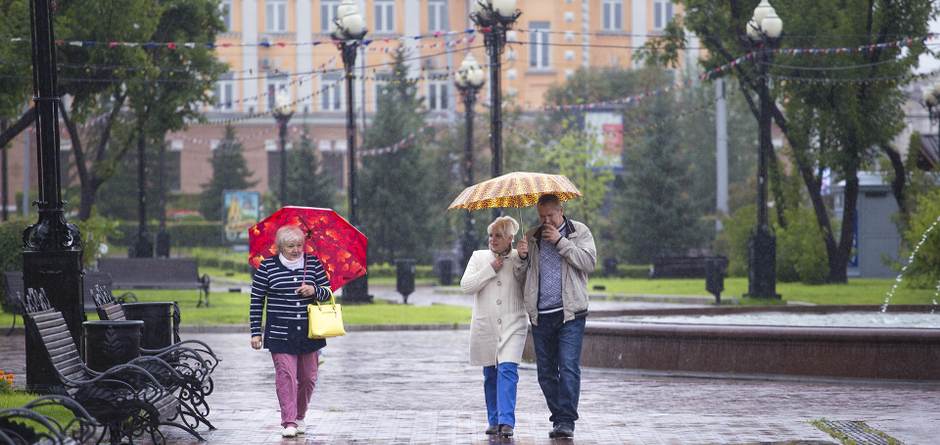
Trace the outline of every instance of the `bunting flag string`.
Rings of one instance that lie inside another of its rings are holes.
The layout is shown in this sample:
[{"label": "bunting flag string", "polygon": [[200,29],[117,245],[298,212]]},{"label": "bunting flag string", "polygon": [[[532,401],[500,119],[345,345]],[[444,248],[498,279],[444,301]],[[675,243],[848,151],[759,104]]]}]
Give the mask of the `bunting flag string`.
[{"label": "bunting flag string", "polygon": [[[462,122],[458,120],[451,124],[444,126],[437,123],[430,123],[425,125],[415,132],[407,136],[400,141],[390,146],[374,149],[358,151],[358,156],[372,156],[393,153],[405,147],[418,140],[421,135],[427,133],[425,137],[439,133],[444,130],[453,128]],[[429,132],[427,131],[435,127],[437,131]]]}]

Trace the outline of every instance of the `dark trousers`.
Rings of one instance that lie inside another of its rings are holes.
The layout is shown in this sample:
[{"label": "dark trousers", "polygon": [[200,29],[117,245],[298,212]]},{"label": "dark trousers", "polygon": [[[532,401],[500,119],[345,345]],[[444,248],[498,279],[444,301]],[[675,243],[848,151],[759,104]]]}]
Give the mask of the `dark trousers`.
[{"label": "dark trousers", "polygon": [[564,424],[574,429],[574,424],[578,417],[577,409],[580,391],[580,360],[585,324],[584,318],[564,322],[564,312],[560,311],[552,314],[540,314],[537,320],[538,324],[532,326],[533,340],[536,356],[538,381],[551,413],[550,420],[554,425]]}]

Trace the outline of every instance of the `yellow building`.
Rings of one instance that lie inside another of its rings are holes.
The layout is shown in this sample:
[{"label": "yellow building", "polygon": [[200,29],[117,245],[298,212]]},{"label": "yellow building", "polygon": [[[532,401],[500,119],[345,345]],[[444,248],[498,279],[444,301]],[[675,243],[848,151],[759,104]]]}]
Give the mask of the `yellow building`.
[{"label": "yellow building", "polygon": [[[292,139],[306,125],[322,156],[324,169],[334,175],[335,185],[342,190],[346,183],[346,97],[341,54],[330,37],[339,0],[222,0],[222,15],[229,31],[216,41],[218,57],[231,67],[214,91],[219,105],[203,107],[210,125],[195,125],[185,132],[168,134],[170,169],[178,162],[180,181],[169,188],[189,193],[199,193],[211,174],[209,158],[223,136],[225,123],[233,123],[257,185],[252,191],[264,193],[277,186],[280,162],[277,127],[272,113],[276,92],[284,88],[293,104]],[[506,37],[508,41],[501,59],[503,98],[532,112],[542,105],[544,93],[552,84],[561,83],[579,67],[633,67],[632,54],[651,35],[658,34],[678,11],[678,6],[662,0],[517,0],[521,16]],[[458,120],[464,113],[451,76],[469,50],[483,66],[488,60],[483,37],[471,20],[472,0],[354,0],[369,30],[356,62],[353,101],[358,126],[367,125],[376,107],[377,78],[388,71],[397,48],[405,50],[410,77],[425,79],[418,83],[431,119]],[[486,82],[480,91],[479,112],[489,101],[489,69]],[[14,152],[24,144],[23,135],[14,142]]]}]

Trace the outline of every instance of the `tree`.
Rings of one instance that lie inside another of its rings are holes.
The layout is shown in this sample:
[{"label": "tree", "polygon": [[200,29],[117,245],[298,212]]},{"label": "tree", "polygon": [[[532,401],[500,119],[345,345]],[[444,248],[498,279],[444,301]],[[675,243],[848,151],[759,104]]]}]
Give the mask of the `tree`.
[{"label": "tree", "polygon": [[258,181],[250,182],[251,173],[247,167],[247,163],[242,153],[242,144],[236,140],[234,127],[230,124],[226,126],[224,139],[220,141],[219,147],[215,150],[210,161],[213,173],[210,182],[202,185],[203,191],[200,197],[199,211],[207,220],[218,221],[222,220],[223,193],[228,190],[244,190],[256,185]]},{"label": "tree", "polygon": [[[770,75],[790,79],[786,82],[777,82],[767,95],[758,90],[759,100],[773,103],[773,119],[793,150],[792,161],[807,190],[817,223],[823,235],[829,267],[828,282],[847,283],[846,269],[853,243],[854,218],[844,217],[838,230],[832,227],[828,209],[821,193],[824,172],[831,170],[837,178],[846,180],[844,214],[853,215],[857,210],[858,171],[872,165],[878,154],[883,151],[892,162],[897,178],[904,177],[902,159],[889,143],[904,125],[900,104],[904,99],[903,92],[891,83],[876,80],[903,78],[916,66],[918,56],[927,50],[921,39],[904,46],[888,44],[895,41],[927,36],[927,25],[938,13],[929,0],[853,0],[835,3],[798,0],[778,3],[774,7],[784,23],[783,48],[860,48],[856,50],[824,52],[809,51],[775,55]],[[636,55],[653,63],[675,64],[678,60],[678,52],[686,46],[686,29],[697,35],[707,50],[700,62],[707,71],[730,63],[747,54],[741,37],[753,11],[754,1],[713,2],[705,0],[679,0],[687,14],[670,25],[663,37],[649,40],[645,49]],[[748,86],[766,81],[759,77],[755,63],[736,63],[719,75],[734,75],[749,100],[754,117],[760,115],[754,94]],[[900,206],[904,201],[901,183],[892,183]],[[779,206],[785,206],[776,190]]]},{"label": "tree", "polygon": [[[619,197],[619,210],[614,217],[626,259],[633,264],[651,263],[655,256],[665,254],[683,254],[690,248],[699,246],[713,234],[695,211],[695,206],[688,191],[690,185],[687,162],[683,157],[681,147],[682,141],[673,130],[657,124],[672,116],[672,94],[664,94],[645,100],[641,108],[633,111],[628,122],[645,129],[629,139],[623,154],[624,175],[615,183],[615,192]],[[668,79],[660,77],[660,82]]]},{"label": "tree", "polygon": [[[216,58],[214,50],[205,44],[191,48],[176,48],[174,42],[215,42],[215,37],[224,27],[217,12],[218,0],[172,1],[132,0],[125,2],[64,2],[56,8],[56,36],[59,40],[89,42],[157,42],[153,45],[60,45],[58,49],[59,75],[59,95],[70,97],[69,106],[60,108],[62,123],[69,134],[81,193],[78,211],[78,220],[85,220],[90,216],[99,188],[126,167],[125,158],[130,149],[137,146],[138,136],[142,133],[151,144],[160,144],[166,131],[177,130],[202,117],[192,104],[210,101],[211,85],[225,68]],[[14,63],[0,65],[0,82],[8,75],[22,76],[22,66],[29,67],[29,50],[12,52]],[[0,136],[1,147],[35,121],[35,110],[31,108]],[[29,98],[28,91],[21,86],[2,90],[11,95],[0,100],[0,110],[14,109]],[[22,15],[14,18],[28,24],[25,2],[17,0],[0,0],[4,11],[21,11]],[[80,124],[96,119],[95,124],[82,129]]]},{"label": "tree", "polygon": [[[437,239],[436,233],[443,229],[443,211],[446,207],[446,190],[434,190],[432,181],[438,175],[451,172],[434,172],[424,142],[419,139],[392,152],[361,157],[359,205],[364,232],[369,238],[369,262],[390,262],[400,258],[413,258],[421,262],[429,262],[435,247],[427,241]],[[415,83],[407,81],[407,68],[404,63],[404,52],[397,52],[392,70],[379,92],[377,111],[371,127],[364,132],[362,150],[390,147],[416,132],[424,125],[425,117]]]},{"label": "tree", "polygon": [[299,147],[286,151],[287,165],[286,197],[281,197],[282,205],[328,208],[333,208],[335,204],[335,190],[330,176],[320,170],[320,161],[309,135],[309,128],[305,125]]},{"label": "tree", "polygon": [[565,214],[582,222],[590,227],[604,225],[604,219],[600,211],[614,176],[609,168],[611,163],[603,154],[603,145],[588,133],[574,132],[566,135],[555,143],[546,145],[542,150],[543,157],[550,166],[551,171],[565,176],[575,184],[584,196],[565,203]]}]

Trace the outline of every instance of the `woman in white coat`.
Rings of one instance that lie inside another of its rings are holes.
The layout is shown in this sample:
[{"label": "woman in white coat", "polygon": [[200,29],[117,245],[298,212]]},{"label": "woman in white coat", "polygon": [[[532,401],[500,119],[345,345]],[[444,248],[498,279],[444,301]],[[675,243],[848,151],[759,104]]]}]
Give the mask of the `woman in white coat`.
[{"label": "woman in white coat", "polygon": [[520,226],[512,217],[498,217],[488,228],[489,250],[474,251],[461,280],[461,288],[466,294],[475,296],[471,324],[470,351],[470,365],[483,366],[485,398],[489,423],[486,434],[512,437],[515,424],[516,391],[518,380],[517,367],[521,359],[528,329],[528,323],[523,301],[522,284],[514,278],[512,267],[518,255],[512,247],[512,241]]}]

